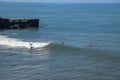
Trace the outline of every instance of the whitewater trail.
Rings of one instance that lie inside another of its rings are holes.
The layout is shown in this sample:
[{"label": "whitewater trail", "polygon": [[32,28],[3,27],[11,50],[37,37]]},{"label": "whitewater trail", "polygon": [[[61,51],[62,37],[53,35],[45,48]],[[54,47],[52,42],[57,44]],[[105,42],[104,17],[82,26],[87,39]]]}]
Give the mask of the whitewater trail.
[{"label": "whitewater trail", "polygon": [[32,44],[32,47],[35,48],[44,47],[50,44],[50,42],[25,42],[18,39],[12,38],[8,38],[10,37],[0,35],[0,45],[12,47],[19,47],[23,48],[21,47],[27,48],[31,48],[31,45],[29,44]]}]

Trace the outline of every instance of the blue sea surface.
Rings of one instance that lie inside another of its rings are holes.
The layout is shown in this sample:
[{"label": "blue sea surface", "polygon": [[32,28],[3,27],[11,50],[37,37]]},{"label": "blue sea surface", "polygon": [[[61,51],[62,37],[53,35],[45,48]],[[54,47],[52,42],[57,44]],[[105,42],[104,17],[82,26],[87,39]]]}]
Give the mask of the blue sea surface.
[{"label": "blue sea surface", "polygon": [[[24,19],[39,18],[39,29],[34,29],[4,30],[0,30],[0,80],[119,80],[120,70],[120,13],[120,3],[24,3],[0,2],[0,17],[14,19]],[[30,49],[29,43],[33,43],[33,50]],[[64,41],[64,45],[60,44]]]}]

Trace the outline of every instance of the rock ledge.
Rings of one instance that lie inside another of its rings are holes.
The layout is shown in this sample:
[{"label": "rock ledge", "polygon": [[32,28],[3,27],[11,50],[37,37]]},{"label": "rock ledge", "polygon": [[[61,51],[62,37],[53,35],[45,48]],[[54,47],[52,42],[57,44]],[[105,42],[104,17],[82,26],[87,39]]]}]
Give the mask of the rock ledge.
[{"label": "rock ledge", "polygon": [[24,19],[12,20],[5,18],[0,18],[0,29],[20,29],[33,28],[39,28],[39,19]]}]

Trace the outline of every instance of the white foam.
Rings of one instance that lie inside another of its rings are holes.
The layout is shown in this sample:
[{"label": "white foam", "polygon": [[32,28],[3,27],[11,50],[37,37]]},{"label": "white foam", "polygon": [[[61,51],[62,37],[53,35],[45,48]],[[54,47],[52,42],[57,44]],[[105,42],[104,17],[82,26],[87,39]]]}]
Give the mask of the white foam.
[{"label": "white foam", "polygon": [[0,35],[0,45],[12,47],[20,47],[31,48],[30,43],[31,43],[33,48],[45,47],[46,46],[50,44],[48,41],[48,43],[46,42],[47,43],[35,42],[25,42],[18,39],[10,38],[9,38],[6,36],[4,36]]}]

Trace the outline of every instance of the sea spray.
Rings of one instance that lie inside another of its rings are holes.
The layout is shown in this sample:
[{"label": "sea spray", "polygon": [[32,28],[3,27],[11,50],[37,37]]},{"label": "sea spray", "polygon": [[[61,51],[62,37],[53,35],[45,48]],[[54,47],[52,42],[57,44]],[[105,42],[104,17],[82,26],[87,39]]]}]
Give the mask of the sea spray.
[{"label": "sea spray", "polygon": [[14,47],[18,47],[31,48],[30,44],[32,44],[32,47],[35,48],[44,47],[50,44],[50,42],[28,42],[22,41],[18,39],[10,38],[9,37],[0,35],[0,45],[5,46]]}]

